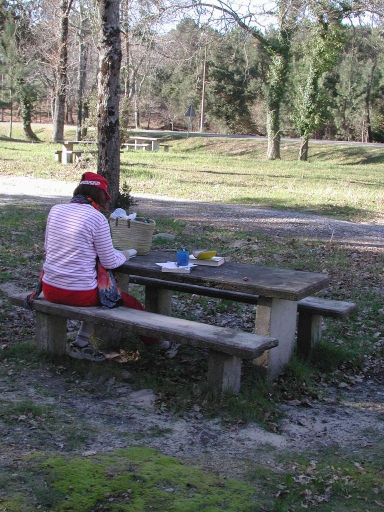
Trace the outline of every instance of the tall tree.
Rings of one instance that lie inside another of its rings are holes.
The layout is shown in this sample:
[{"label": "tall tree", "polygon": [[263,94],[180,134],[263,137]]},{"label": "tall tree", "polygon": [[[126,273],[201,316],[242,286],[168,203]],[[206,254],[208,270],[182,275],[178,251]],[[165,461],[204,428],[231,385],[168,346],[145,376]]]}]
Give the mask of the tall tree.
[{"label": "tall tree", "polygon": [[31,17],[27,7],[21,5],[16,9],[10,9],[7,14],[3,22],[3,30],[0,39],[0,52],[7,90],[9,94],[9,99],[11,110],[9,135],[12,136],[13,101],[16,100],[20,103],[20,108],[23,125],[23,131],[28,140],[35,141],[39,140],[32,130],[31,125],[33,107],[38,95],[39,85],[39,81],[37,77],[36,68],[33,34],[30,26],[31,22]]},{"label": "tall tree", "polygon": [[257,72],[250,62],[247,47],[248,40],[252,38],[248,34],[244,39],[242,31],[236,29],[229,34],[223,35],[219,44],[211,45],[208,73],[208,103],[209,119],[215,118],[224,120],[226,126],[231,133],[255,133],[256,128],[253,124],[249,107],[254,96],[254,92],[251,88],[252,81]]},{"label": "tall tree", "polygon": [[265,49],[269,56],[270,60],[266,91],[266,122],[268,141],[267,158],[271,160],[280,159],[280,111],[286,88],[292,39],[303,7],[303,0],[277,0],[275,8],[264,14],[273,15],[277,25],[270,38],[260,29],[257,16],[249,11],[244,16],[236,11],[225,2],[219,0],[217,4],[212,4],[199,0],[195,5],[201,9],[211,9],[218,12],[228,20],[228,17],[240,26],[243,30],[252,35]]},{"label": "tall tree", "polygon": [[77,89],[76,93],[77,105],[77,140],[81,140],[86,130],[84,126],[84,97],[86,82],[89,45],[87,39],[90,32],[90,22],[87,10],[84,6],[82,2],[80,2],[78,11],[76,28],[78,44],[78,59],[77,82]]},{"label": "tall tree", "polygon": [[59,60],[57,68],[57,82],[55,100],[54,110],[53,133],[52,137],[55,142],[63,140],[64,138],[65,109],[67,94],[68,74],[68,43],[69,21],[69,17],[73,2],[73,0],[61,0],[60,8],[61,16],[60,41],[60,47]]},{"label": "tall tree", "polygon": [[308,143],[310,135],[321,126],[323,121],[322,112],[322,105],[323,95],[320,89],[320,80],[324,73],[332,70],[338,59],[344,40],[344,34],[342,29],[340,12],[332,11],[325,12],[317,8],[317,22],[312,24],[308,31],[305,43],[307,54],[301,61],[306,67],[306,74],[299,80],[293,118],[297,130],[301,139],[298,159],[304,161],[308,160]]},{"label": "tall tree", "polygon": [[2,33],[0,39],[0,68],[3,75],[2,89],[10,106],[10,113],[9,136],[11,139],[13,128],[13,105],[16,82],[20,65],[17,53],[16,30],[15,21],[11,13],[6,13],[2,25]]},{"label": "tall tree", "polygon": [[112,198],[112,204],[116,200],[119,190],[120,162],[119,102],[120,94],[120,71],[122,55],[119,16],[119,0],[98,0],[100,22],[99,43],[98,99],[98,172],[108,180],[110,194]]}]

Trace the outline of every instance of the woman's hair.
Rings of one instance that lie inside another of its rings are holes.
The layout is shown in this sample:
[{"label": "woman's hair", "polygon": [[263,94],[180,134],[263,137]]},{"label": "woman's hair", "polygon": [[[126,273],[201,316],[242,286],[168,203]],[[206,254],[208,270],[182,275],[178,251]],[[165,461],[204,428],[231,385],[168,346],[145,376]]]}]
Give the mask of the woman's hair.
[{"label": "woman's hair", "polygon": [[73,194],[74,196],[78,195],[82,195],[86,197],[90,197],[97,205],[101,207],[108,212],[108,204],[109,200],[106,194],[102,189],[89,185],[78,185]]}]

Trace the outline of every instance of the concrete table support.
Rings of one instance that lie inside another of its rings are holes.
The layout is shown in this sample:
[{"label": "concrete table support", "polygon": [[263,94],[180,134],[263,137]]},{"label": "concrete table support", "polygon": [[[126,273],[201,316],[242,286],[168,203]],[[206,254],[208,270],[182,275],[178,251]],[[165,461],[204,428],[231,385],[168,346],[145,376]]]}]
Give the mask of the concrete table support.
[{"label": "concrete table support", "polygon": [[208,373],[207,377],[208,383],[208,387],[213,390],[220,390],[220,392],[230,392],[234,394],[238,394],[241,382],[241,370],[242,360],[238,357],[213,350],[209,350],[209,354]]},{"label": "concrete table support", "polygon": [[269,381],[273,381],[282,371],[285,364],[289,361],[294,349],[295,340],[296,324],[297,302],[287,300],[264,297],[259,297],[258,304],[256,310],[255,332],[260,335],[276,337],[279,342],[278,346],[266,352],[261,356],[253,361],[266,376]]},{"label": "concrete table support", "polygon": [[36,333],[39,333],[36,337],[36,346],[38,350],[46,351],[51,353],[55,356],[60,357],[66,354],[67,328],[67,320],[66,318],[37,311],[36,314]]}]

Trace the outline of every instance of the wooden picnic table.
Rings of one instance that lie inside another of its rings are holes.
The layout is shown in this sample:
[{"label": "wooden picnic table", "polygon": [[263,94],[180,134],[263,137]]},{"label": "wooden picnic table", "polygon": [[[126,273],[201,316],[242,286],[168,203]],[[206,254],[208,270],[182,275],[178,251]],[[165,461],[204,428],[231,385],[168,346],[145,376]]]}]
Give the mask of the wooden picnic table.
[{"label": "wooden picnic table", "polygon": [[[223,290],[235,291],[258,296],[258,305],[256,309],[255,332],[260,335],[273,337],[278,339],[279,345],[265,353],[254,362],[263,369],[270,381],[274,379],[281,373],[283,366],[290,360],[294,347],[298,301],[323,289],[328,285],[329,281],[327,274],[298,271],[255,265],[227,262],[218,267],[206,266],[196,266],[187,274],[168,272],[162,272],[157,263],[175,260],[175,254],[167,252],[151,251],[148,255],[135,257],[127,261],[117,269],[123,287],[127,287],[128,284],[124,277],[131,275],[155,278],[163,281],[196,285],[208,288],[215,288]],[[171,302],[172,290],[156,287],[146,286],[146,295],[145,304],[148,311],[167,315],[171,315]]]},{"label": "wooden picnic table", "polygon": [[134,141],[135,148],[141,147],[147,143],[151,148],[152,151],[158,151],[160,147],[160,139],[158,138],[141,136],[131,135],[133,136],[129,136],[129,139],[135,140]]},{"label": "wooden picnic table", "polygon": [[[74,145],[96,145],[99,143],[94,140],[82,140],[78,141],[70,140],[61,141],[62,146],[61,150],[61,154],[58,159],[62,164],[68,164],[73,163],[73,157],[77,155],[79,156],[85,151],[79,150],[74,150]],[[60,153],[59,151],[55,153]]]}]

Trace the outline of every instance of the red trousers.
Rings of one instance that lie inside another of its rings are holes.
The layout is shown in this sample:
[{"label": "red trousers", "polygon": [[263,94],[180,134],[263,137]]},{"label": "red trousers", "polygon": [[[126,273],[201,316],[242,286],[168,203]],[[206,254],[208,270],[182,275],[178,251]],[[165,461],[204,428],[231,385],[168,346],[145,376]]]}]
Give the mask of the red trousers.
[{"label": "red trousers", "polygon": [[[45,298],[50,302],[81,307],[100,305],[99,297],[97,288],[92,290],[79,291],[59,289],[43,282],[42,285]],[[145,309],[136,298],[126,293],[122,292],[121,294],[123,299],[124,307],[145,311]],[[147,346],[156,345],[159,341],[159,339],[145,336],[140,336],[140,340]]]}]

